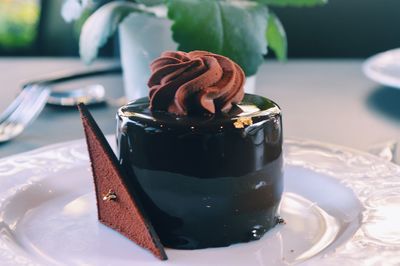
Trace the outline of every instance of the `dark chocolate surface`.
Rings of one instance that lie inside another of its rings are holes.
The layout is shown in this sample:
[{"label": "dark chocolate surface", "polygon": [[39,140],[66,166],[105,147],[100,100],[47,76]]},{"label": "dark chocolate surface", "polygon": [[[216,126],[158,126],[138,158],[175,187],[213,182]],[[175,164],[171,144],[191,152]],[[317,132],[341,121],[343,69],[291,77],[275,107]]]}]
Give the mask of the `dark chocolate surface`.
[{"label": "dark chocolate surface", "polygon": [[[276,213],[283,189],[282,158],[282,127],[279,107],[268,99],[253,95],[246,95],[242,103],[226,114],[221,113],[210,116],[178,116],[165,112],[151,112],[148,108],[148,100],[144,98],[122,107],[118,114],[118,148],[120,164],[127,170],[131,187],[137,191],[152,222],[164,245],[174,248],[190,249],[225,246],[235,243],[248,241],[260,238],[265,232],[276,224]],[[245,125],[241,128],[234,124],[243,117],[250,118],[253,125]]]}]

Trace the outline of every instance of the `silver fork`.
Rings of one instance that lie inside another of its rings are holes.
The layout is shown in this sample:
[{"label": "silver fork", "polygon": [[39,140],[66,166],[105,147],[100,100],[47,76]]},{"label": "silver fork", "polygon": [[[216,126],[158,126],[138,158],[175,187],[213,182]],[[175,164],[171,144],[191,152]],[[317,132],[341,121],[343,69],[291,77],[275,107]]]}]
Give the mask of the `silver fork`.
[{"label": "silver fork", "polygon": [[37,84],[31,84],[26,86],[17,97],[0,116],[0,143],[9,141],[21,133],[40,113],[46,104],[48,98],[50,94],[50,87]]},{"label": "silver fork", "polygon": [[18,136],[29,124],[33,122],[40,113],[46,104],[51,94],[51,86],[60,83],[100,75],[119,74],[123,71],[120,66],[114,66],[109,68],[93,70],[91,71],[65,75],[52,79],[40,80],[31,82],[23,86],[23,90],[21,92],[0,116],[0,143],[6,142]]}]

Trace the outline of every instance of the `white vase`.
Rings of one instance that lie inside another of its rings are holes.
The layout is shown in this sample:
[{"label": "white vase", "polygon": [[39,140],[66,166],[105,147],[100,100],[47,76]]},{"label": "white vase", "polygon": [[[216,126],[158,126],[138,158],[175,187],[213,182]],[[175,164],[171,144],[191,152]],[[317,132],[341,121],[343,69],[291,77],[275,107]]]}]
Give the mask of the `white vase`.
[{"label": "white vase", "polygon": [[[132,100],[149,95],[147,84],[150,74],[149,64],[164,51],[169,50],[176,50],[178,46],[172,39],[172,33],[170,29],[172,22],[161,15],[161,17],[155,17],[137,13],[133,13],[127,17],[119,27],[120,49],[124,83],[125,93],[127,100]],[[248,93],[253,93],[255,89],[255,75],[246,79],[245,90]]]}]

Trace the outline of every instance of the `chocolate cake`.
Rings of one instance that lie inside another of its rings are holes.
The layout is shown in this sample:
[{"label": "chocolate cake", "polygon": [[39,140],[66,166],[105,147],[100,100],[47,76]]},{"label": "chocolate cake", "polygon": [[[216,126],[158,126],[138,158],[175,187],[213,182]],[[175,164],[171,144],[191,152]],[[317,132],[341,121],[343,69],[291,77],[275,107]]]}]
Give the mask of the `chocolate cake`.
[{"label": "chocolate cake", "polygon": [[152,225],[148,219],[133,188],[126,185],[127,176],[120,167],[117,159],[107,141],[87,109],[84,104],[80,104],[79,107],[86,137],[89,155],[91,160],[91,164],[95,187],[97,203],[98,217],[99,221],[122,234],[139,245],[149,250],[157,257],[162,260],[166,260],[167,256],[161,243]]},{"label": "chocolate cake", "polygon": [[117,139],[119,163],[125,170],[128,176],[126,183],[129,189],[135,191],[140,199],[163,245],[179,249],[191,249],[227,246],[236,243],[256,240],[278,223],[277,212],[283,190],[282,127],[280,108],[272,101],[260,96],[244,94],[243,90],[244,74],[238,65],[225,57],[206,52],[196,51],[191,53],[175,52],[167,52],[152,63],[152,75],[149,81],[150,92],[148,97],[140,99],[120,108],[118,115]]}]

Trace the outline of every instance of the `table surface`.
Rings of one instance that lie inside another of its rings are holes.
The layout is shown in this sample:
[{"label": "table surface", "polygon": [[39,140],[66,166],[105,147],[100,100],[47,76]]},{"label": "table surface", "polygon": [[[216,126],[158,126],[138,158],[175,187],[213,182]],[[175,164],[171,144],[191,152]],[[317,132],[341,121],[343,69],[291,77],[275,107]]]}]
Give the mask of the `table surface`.
[{"label": "table surface", "polygon": [[[392,140],[400,140],[400,90],[381,86],[367,79],[361,71],[362,60],[291,60],[286,63],[280,63],[273,61],[267,61],[260,69],[257,76],[256,93],[267,97],[277,102],[283,110],[284,132],[285,137],[304,138],[337,144],[361,150],[367,150],[373,145]],[[0,144],[0,158],[21,152],[28,151],[46,145],[80,138],[84,136],[78,112],[73,108],[60,108],[47,106],[40,115],[37,120],[18,137],[11,142]],[[85,66],[78,59],[60,58],[0,58],[0,83],[1,87],[0,108],[1,112],[9,104],[19,91],[23,83],[30,80],[52,76],[62,73],[73,72],[115,64],[115,61],[102,60],[90,67]],[[112,134],[115,130],[115,113],[119,105],[113,101],[110,105],[91,107],[92,114],[105,134]],[[121,76],[115,76],[93,78],[76,83],[66,84],[65,87],[74,87],[95,82],[101,83],[105,86],[107,98],[116,99],[123,96],[123,85]]]}]

